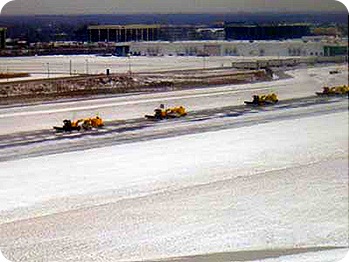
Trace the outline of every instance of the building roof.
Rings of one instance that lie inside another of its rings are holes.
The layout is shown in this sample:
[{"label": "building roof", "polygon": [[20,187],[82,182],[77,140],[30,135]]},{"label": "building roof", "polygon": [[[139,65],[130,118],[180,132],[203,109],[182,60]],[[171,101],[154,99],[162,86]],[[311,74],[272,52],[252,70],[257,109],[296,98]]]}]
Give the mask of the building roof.
[{"label": "building roof", "polygon": [[[126,45],[135,44],[140,45],[173,44],[219,44],[217,45],[224,44],[243,44],[241,43],[248,44],[280,44],[278,45],[287,44],[306,44],[327,45],[332,44],[327,41],[309,41],[305,42],[301,39],[288,39],[283,41],[275,40],[255,40],[252,42],[248,40],[234,40],[230,41],[226,40],[199,40],[177,41],[160,41],[162,40],[154,41],[139,41],[133,42],[135,41],[128,42],[116,43],[117,46],[122,45]],[[345,46],[346,42],[342,41],[338,41],[337,45],[341,46]]]}]

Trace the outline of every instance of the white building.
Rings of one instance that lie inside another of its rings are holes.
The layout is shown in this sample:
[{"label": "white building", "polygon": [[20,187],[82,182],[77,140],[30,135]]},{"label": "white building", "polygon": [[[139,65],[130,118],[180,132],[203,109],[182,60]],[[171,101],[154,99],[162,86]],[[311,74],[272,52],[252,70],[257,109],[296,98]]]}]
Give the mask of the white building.
[{"label": "white building", "polygon": [[336,43],[325,41],[311,41],[299,39],[300,40],[270,41],[188,41],[168,42],[164,41],[144,42],[132,42],[116,44],[120,47],[124,47],[133,55],[156,56],[238,56],[308,56],[326,56],[325,49],[326,46],[347,46],[347,43],[343,42]]}]

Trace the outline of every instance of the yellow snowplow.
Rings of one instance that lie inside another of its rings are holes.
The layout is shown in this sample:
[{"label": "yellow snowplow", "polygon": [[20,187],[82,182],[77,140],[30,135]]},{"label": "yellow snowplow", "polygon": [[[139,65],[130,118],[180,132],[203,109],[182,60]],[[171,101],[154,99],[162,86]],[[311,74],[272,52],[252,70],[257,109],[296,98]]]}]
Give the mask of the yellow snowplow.
[{"label": "yellow snowplow", "polygon": [[244,101],[245,104],[250,105],[256,105],[260,106],[265,105],[270,105],[275,104],[278,102],[278,98],[276,94],[274,93],[270,93],[272,94],[262,95],[253,95],[253,100],[251,101]]},{"label": "yellow snowplow", "polygon": [[144,116],[148,119],[153,119],[160,120],[165,119],[182,117],[187,115],[186,109],[182,106],[175,107],[171,108],[165,108],[163,104],[161,104],[160,107],[154,110],[154,115],[146,115]]},{"label": "yellow snowplow", "polygon": [[344,86],[325,87],[323,87],[323,91],[321,92],[317,92],[315,93],[319,96],[340,96],[349,95],[349,86],[347,85],[342,85]]},{"label": "yellow snowplow", "polygon": [[82,125],[81,125],[83,129],[88,130],[89,130],[93,128],[99,128],[103,126],[104,126],[103,120],[98,116],[91,118],[84,119]]},{"label": "yellow snowplow", "polygon": [[81,126],[78,124],[84,120],[82,119],[78,119],[80,120],[73,121],[66,119],[64,120],[63,121],[63,126],[61,127],[54,126],[53,128],[57,131],[60,132],[68,132],[75,131],[73,130],[79,131],[81,130]]},{"label": "yellow snowplow", "polygon": [[53,128],[57,131],[60,132],[70,132],[76,130],[76,131],[80,131],[81,129],[88,130],[92,129],[93,128],[99,128],[103,126],[104,124],[102,118],[98,117],[100,116],[95,116],[97,117],[83,119],[79,119],[75,121],[73,121],[65,119],[63,122],[63,126],[61,127],[54,126]]}]

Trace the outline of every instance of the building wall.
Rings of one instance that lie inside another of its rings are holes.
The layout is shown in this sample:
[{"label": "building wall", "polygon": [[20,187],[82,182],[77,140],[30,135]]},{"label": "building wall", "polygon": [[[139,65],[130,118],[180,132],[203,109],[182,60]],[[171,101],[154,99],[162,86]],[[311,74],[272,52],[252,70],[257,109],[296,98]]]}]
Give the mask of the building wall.
[{"label": "building wall", "polygon": [[249,56],[324,56],[323,44],[315,42],[291,41],[285,41],[281,42],[277,41],[263,41],[245,42],[239,41],[241,42],[229,42],[222,45],[222,55]]},{"label": "building wall", "polygon": [[159,40],[160,34],[160,26],[156,25],[127,25],[123,26],[119,25],[105,25],[101,26],[91,26],[88,28],[89,34],[89,38],[90,42],[121,42],[142,41],[154,41]]},{"label": "building wall", "polygon": [[194,26],[180,26],[170,25],[168,26],[161,26],[160,33],[160,40],[165,41],[179,41],[195,40],[199,39],[199,33],[197,32],[197,28]]},{"label": "building wall", "polygon": [[208,39],[224,40],[225,34],[223,28],[207,28],[202,26],[184,25],[155,25],[107,25],[89,26],[88,29],[90,42],[116,42],[149,41],[155,41],[159,40],[164,41],[178,41],[201,40],[210,40]]},{"label": "building wall", "polygon": [[324,49],[325,56],[337,56],[348,55],[348,46],[325,46]]},{"label": "building wall", "polygon": [[[161,41],[155,42],[137,42],[127,43],[130,47],[130,53],[136,55],[163,56],[161,55],[184,56],[202,56],[206,55],[211,56],[287,56],[325,56],[324,49],[327,43],[319,42],[306,42],[299,40],[292,40],[288,41],[256,41],[252,42],[248,41],[200,41],[166,42]],[[345,46],[344,44],[339,46]]]},{"label": "building wall", "polygon": [[300,38],[304,36],[310,36],[310,29],[309,25],[233,25],[235,24],[229,25],[228,23],[225,27],[226,40],[268,40],[291,39]]},{"label": "building wall", "polygon": [[4,49],[5,48],[6,32],[6,28],[0,28],[0,49]]}]

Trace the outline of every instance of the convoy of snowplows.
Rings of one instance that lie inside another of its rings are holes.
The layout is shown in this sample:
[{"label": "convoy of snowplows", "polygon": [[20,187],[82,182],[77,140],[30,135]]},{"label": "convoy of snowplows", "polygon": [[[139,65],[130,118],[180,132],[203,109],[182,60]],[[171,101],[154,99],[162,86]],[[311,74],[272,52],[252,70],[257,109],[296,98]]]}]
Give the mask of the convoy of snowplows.
[{"label": "convoy of snowplows", "polygon": [[[58,132],[86,131],[89,130],[101,128],[105,125],[102,118],[98,116],[94,117],[75,120],[71,120],[65,119],[63,122],[63,126],[59,127],[55,126],[53,128]],[[185,117],[187,114],[185,107],[181,106],[165,108],[164,104],[160,104],[160,106],[154,110],[154,115],[145,115],[144,117],[149,120],[160,120],[176,118]],[[244,101],[246,106],[261,106],[274,105],[279,102],[278,96],[274,93],[263,95],[253,95],[252,101]],[[349,85],[343,85],[341,86],[327,87],[323,87],[322,92],[316,92],[316,95],[321,97],[344,96],[349,96]]]}]

